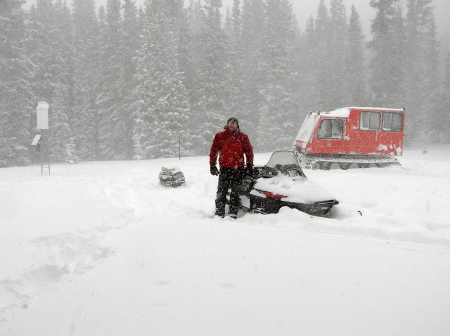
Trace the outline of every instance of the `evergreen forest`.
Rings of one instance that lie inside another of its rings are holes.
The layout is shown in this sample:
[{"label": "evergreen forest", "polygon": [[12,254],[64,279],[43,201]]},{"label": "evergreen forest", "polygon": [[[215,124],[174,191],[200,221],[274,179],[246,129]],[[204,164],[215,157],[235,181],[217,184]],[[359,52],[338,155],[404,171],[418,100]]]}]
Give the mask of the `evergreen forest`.
[{"label": "evergreen forest", "polygon": [[215,134],[223,129],[228,117],[237,117],[242,131],[248,134],[256,153],[290,148],[306,114],[310,111],[323,111],[348,106],[365,106],[406,108],[405,144],[419,141],[450,144],[450,55],[442,55],[431,0],[369,0],[375,14],[369,37],[363,34],[362,23],[355,7],[347,8],[342,0],[321,1],[316,13],[310,17],[305,27],[300,28],[290,0],[234,0],[233,5],[225,11],[221,0],[146,0],[141,7],[132,0],[107,0],[105,6],[97,8],[94,0],[37,0],[30,8],[24,9],[24,0],[0,0],[0,167],[24,165],[37,161],[38,155],[31,142],[36,133],[36,108],[39,100],[49,103],[49,129],[46,133],[52,162],[88,160],[120,160],[160,158],[182,156],[207,155]]}]

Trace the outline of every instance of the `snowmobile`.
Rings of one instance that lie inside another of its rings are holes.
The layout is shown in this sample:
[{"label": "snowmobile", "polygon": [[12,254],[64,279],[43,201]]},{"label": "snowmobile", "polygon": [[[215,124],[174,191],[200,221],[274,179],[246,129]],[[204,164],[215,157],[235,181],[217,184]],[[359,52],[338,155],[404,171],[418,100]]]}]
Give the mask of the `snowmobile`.
[{"label": "snowmobile", "polygon": [[314,216],[327,216],[334,205],[339,203],[332,194],[319,185],[307,178],[300,165],[300,160],[296,151],[283,150],[281,151],[275,151],[268,162],[265,166],[255,166],[252,174],[243,177],[240,191],[241,209],[245,212],[261,213],[265,214],[278,213],[281,207],[285,206],[296,209]]}]

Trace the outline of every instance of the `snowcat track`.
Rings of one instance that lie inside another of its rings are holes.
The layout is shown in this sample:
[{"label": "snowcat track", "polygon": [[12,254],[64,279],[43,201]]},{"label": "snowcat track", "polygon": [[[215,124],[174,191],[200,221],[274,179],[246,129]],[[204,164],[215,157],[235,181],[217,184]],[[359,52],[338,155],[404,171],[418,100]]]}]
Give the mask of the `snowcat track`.
[{"label": "snowcat track", "polygon": [[338,157],[320,156],[322,157],[307,158],[303,160],[305,169],[313,169],[328,170],[332,168],[332,167],[337,168],[344,170],[351,168],[366,168],[375,166],[384,168],[385,167],[396,165],[400,165],[396,158],[392,157],[359,157],[361,158]]}]

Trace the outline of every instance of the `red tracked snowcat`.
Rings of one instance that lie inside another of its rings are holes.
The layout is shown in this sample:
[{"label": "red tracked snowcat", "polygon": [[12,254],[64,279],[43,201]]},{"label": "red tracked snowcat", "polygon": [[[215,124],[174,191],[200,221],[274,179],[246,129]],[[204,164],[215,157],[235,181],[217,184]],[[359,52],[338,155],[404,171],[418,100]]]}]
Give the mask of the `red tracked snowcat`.
[{"label": "red tracked snowcat", "polygon": [[363,168],[371,166],[377,166],[382,167],[398,163],[396,156],[402,156],[404,129],[405,109],[400,109],[365,107],[345,107],[333,111],[319,112],[310,112],[306,117],[294,142],[294,146],[298,152],[305,168],[314,169],[323,169],[338,168],[342,169],[355,168]]}]

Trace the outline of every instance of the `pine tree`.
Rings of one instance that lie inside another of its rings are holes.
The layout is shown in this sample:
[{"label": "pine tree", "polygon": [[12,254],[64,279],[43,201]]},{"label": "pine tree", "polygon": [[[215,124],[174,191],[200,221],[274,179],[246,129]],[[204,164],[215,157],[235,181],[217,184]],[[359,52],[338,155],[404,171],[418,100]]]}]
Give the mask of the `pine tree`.
[{"label": "pine tree", "polygon": [[[196,87],[196,74],[195,61],[196,49],[198,45],[195,35],[194,28],[197,25],[191,23],[192,17],[196,15],[197,7],[196,5],[194,10],[193,7],[192,0],[189,8],[183,10],[183,15],[180,16],[179,29],[178,56],[178,64],[180,73],[182,73],[182,82],[187,91],[189,104],[191,108],[197,100]],[[185,149],[192,148],[192,141],[195,136],[191,135],[189,138],[187,133],[184,142]],[[192,114],[192,109],[190,109],[190,114]]]},{"label": "pine tree", "polygon": [[49,0],[39,0],[31,9],[28,27],[30,34],[28,45],[28,54],[33,64],[33,75],[32,82],[34,95],[40,100],[45,100],[49,105],[49,131],[45,135],[49,149],[51,162],[67,161],[67,148],[71,132],[68,116],[72,104],[71,95],[71,43],[72,39],[71,30],[71,19],[69,9],[60,0],[54,3]]},{"label": "pine tree", "polygon": [[315,23],[312,16],[308,19],[305,31],[302,36],[301,45],[298,56],[297,66],[300,77],[302,103],[304,112],[315,111],[321,107],[315,102],[319,102],[318,94],[318,90],[316,90],[316,67],[318,43],[316,38]]},{"label": "pine tree", "polygon": [[227,112],[225,104],[229,89],[228,64],[228,59],[226,43],[226,37],[222,25],[222,16],[220,10],[222,6],[222,0],[206,0],[202,10],[202,25],[198,34],[199,46],[198,52],[196,56],[197,77],[198,87],[196,87],[198,97],[193,106],[193,127],[198,128],[198,120],[201,120],[203,124],[196,139],[196,146],[199,150],[198,154],[206,154],[208,151],[215,133],[219,131],[227,118]]},{"label": "pine tree", "polygon": [[195,35],[200,31],[202,24],[202,12],[201,1],[199,0],[189,0],[189,4],[187,8],[187,17],[189,26]]},{"label": "pine tree", "polygon": [[258,130],[256,145],[256,150],[273,150],[277,148],[289,148],[292,144],[292,136],[298,129],[296,115],[298,110],[296,93],[294,91],[296,76],[294,58],[295,33],[296,27],[291,5],[288,0],[274,0],[266,3],[267,22],[259,70],[266,80],[260,92],[261,96],[259,110],[261,121]]},{"label": "pine tree", "polygon": [[54,65],[58,70],[54,77],[56,85],[53,94],[51,106],[51,112],[49,116],[50,130],[50,150],[52,162],[62,162],[74,159],[70,153],[72,130],[70,119],[72,112],[74,99],[72,94],[73,86],[73,48],[72,19],[70,11],[66,4],[60,0],[57,0],[54,5],[54,14],[56,19],[55,26],[55,50],[56,60]]},{"label": "pine tree", "polygon": [[343,0],[330,0],[330,44],[327,53],[327,58],[330,64],[330,72],[327,77],[327,79],[330,83],[330,91],[328,94],[332,104],[331,108],[336,108],[344,106],[348,103],[346,99],[347,88],[346,75],[347,56],[346,52],[350,49],[345,48],[348,40],[348,28],[346,10]]},{"label": "pine tree", "polygon": [[435,24],[431,4],[432,0],[409,0],[406,25],[407,29],[406,52],[408,56],[405,61],[406,91],[406,97],[405,97],[408,114],[408,121],[406,134],[408,142],[413,140],[413,136],[416,138],[425,137],[427,141],[436,141],[438,137],[438,132],[434,132],[432,128],[439,128],[438,118],[434,118],[439,108],[436,104],[438,100],[439,91],[438,58],[438,44]]},{"label": "pine tree", "polygon": [[95,4],[94,0],[73,0],[73,7],[74,31],[74,96],[75,98],[73,110],[73,129],[76,146],[76,151],[81,160],[94,160],[100,158],[99,147],[99,120],[97,103],[98,95],[97,91],[98,87],[97,82],[99,66],[98,42],[98,23],[95,11]]},{"label": "pine tree", "polygon": [[31,122],[30,116],[35,106],[30,93],[30,61],[26,58],[25,43],[26,35],[25,14],[21,6],[23,1],[11,0],[1,0],[0,5],[0,120],[0,167],[4,166],[23,165],[30,162],[29,145],[32,139],[30,134]]},{"label": "pine tree", "polygon": [[439,43],[437,37],[437,32],[434,17],[432,14],[426,35],[427,47],[426,49],[427,53],[425,59],[425,90],[429,92],[425,99],[426,105],[425,109],[426,117],[426,132],[433,143],[439,143],[445,138],[448,133],[448,124],[443,123],[442,113],[439,109],[440,84],[441,80],[439,73]]},{"label": "pine tree", "polygon": [[248,116],[245,110],[245,105],[247,96],[244,89],[245,85],[244,84],[245,79],[244,76],[245,70],[244,59],[243,30],[241,6],[240,0],[234,0],[232,9],[232,13],[229,19],[229,25],[230,25],[228,33],[229,61],[230,85],[229,96],[226,100],[226,109],[229,116],[235,116],[240,120],[240,124],[246,126],[251,124],[248,121]]},{"label": "pine tree", "polygon": [[173,157],[177,155],[179,142],[185,138],[185,128],[189,115],[189,107],[187,91],[182,82],[182,74],[179,70],[178,62],[179,40],[179,18],[182,13],[182,2],[175,0],[166,1],[160,0],[147,1],[147,20],[143,50],[144,56],[141,61],[141,68],[145,69],[146,77],[142,81],[142,86],[140,90],[141,99],[144,103],[140,107],[138,118],[139,122],[135,135],[137,155],[144,158]]},{"label": "pine tree", "polygon": [[345,75],[347,95],[346,96],[346,102],[345,106],[363,106],[370,105],[366,102],[365,93],[367,80],[365,72],[364,61],[364,37],[361,26],[360,17],[356,10],[354,4],[351,8],[351,12],[348,31],[348,42],[346,50],[347,50],[346,63],[346,75]]},{"label": "pine tree", "polygon": [[247,124],[246,132],[254,145],[257,141],[257,131],[260,121],[259,107],[260,99],[260,89],[264,86],[265,80],[262,73],[258,70],[261,63],[262,55],[261,51],[263,47],[266,22],[266,17],[263,0],[243,0],[242,15],[242,38],[243,58],[242,62],[243,70],[243,83],[242,93],[245,98],[240,118],[242,120],[241,125]]},{"label": "pine tree", "polygon": [[131,159],[134,155],[134,146],[133,137],[135,108],[134,107],[133,93],[135,86],[135,78],[137,70],[137,57],[140,46],[140,35],[136,32],[142,32],[141,24],[139,20],[138,11],[133,0],[124,0],[121,41],[119,46],[120,50],[121,74],[121,86],[119,89],[119,94],[121,100],[116,107],[121,113],[121,123],[112,125],[114,132],[119,135],[116,137],[117,141],[114,145],[115,147],[115,159]]},{"label": "pine tree", "polygon": [[55,32],[55,18],[53,5],[51,0],[37,0],[36,6],[33,5],[30,11],[30,21],[28,25],[28,29],[30,33],[30,41],[31,45],[27,46],[30,58],[33,63],[33,89],[34,93],[38,98],[38,100],[44,100],[51,104],[54,90],[57,84],[54,80],[55,75],[59,69],[59,64],[55,64],[56,60]]},{"label": "pine tree", "polygon": [[441,96],[438,116],[437,116],[436,120],[440,122],[440,127],[436,129],[439,131],[441,137],[440,140],[443,143],[450,144],[450,134],[448,130],[450,126],[450,52],[445,60],[445,74],[442,93]]},{"label": "pine tree", "polygon": [[231,8],[227,7],[225,17],[224,30],[227,36],[231,36],[232,34],[232,21],[230,9]]},{"label": "pine tree", "polygon": [[124,98],[121,94],[122,80],[122,60],[123,56],[121,55],[122,37],[121,0],[107,0],[106,15],[104,21],[100,16],[100,48],[99,52],[101,61],[97,83],[99,95],[96,102],[98,107],[99,127],[98,143],[100,156],[101,159],[116,159],[121,157],[118,146],[123,139],[122,133],[126,130],[123,110],[120,104]]},{"label": "pine tree", "polygon": [[371,79],[373,100],[371,104],[375,106],[402,107],[404,100],[404,81],[405,77],[404,70],[405,31],[400,0],[371,0],[370,4],[376,11],[376,16],[372,23],[371,28],[373,39],[367,44],[371,51]]},{"label": "pine tree", "polygon": [[332,84],[329,79],[332,72],[333,71],[329,56],[329,47],[331,44],[331,25],[329,12],[325,4],[324,0],[321,0],[318,9],[317,18],[315,22],[315,33],[314,35],[317,41],[315,53],[315,77],[314,90],[316,90],[316,98],[314,111],[315,110],[333,109],[335,103],[330,93],[332,90]]},{"label": "pine tree", "polygon": [[144,159],[149,157],[147,146],[148,137],[151,136],[151,127],[154,123],[154,117],[148,107],[152,104],[149,93],[151,89],[150,66],[152,60],[148,51],[153,41],[147,41],[151,36],[151,20],[152,0],[146,0],[144,4],[144,8],[140,10],[139,17],[142,24],[142,32],[141,47],[138,51],[137,56],[137,72],[134,80],[135,84],[135,88],[132,95],[134,114],[133,136],[134,154],[134,159]]}]

